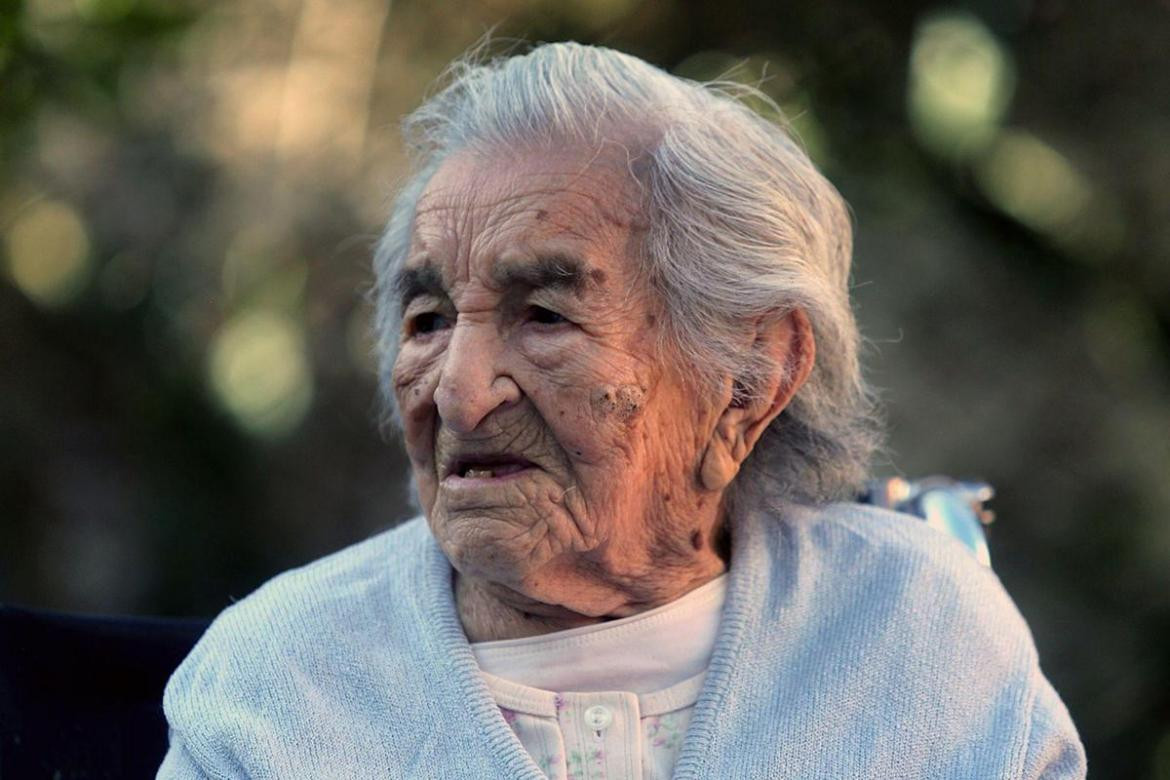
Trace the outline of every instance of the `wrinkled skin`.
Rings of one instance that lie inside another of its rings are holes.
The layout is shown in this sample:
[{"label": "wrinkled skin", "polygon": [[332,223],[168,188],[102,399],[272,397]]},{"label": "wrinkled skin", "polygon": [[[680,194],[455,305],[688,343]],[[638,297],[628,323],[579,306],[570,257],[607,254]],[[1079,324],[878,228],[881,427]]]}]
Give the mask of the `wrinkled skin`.
[{"label": "wrinkled skin", "polygon": [[[435,173],[419,203],[407,269],[430,279],[407,294],[401,346],[392,377],[417,487],[431,530],[456,571],[456,597],[464,627],[472,641],[534,634],[632,614],[672,600],[723,572],[725,565],[718,549],[719,498],[745,454],[742,438],[717,447],[722,459],[707,457],[707,470],[732,469],[725,479],[704,479],[704,456],[725,429],[731,382],[719,397],[694,392],[693,371],[657,347],[663,318],[655,296],[635,274],[640,232],[635,185],[620,152],[564,150],[488,157],[465,152],[451,158]],[[461,464],[488,458],[518,460],[515,473],[472,471],[461,477]],[[532,274],[542,259],[558,273]]]}]

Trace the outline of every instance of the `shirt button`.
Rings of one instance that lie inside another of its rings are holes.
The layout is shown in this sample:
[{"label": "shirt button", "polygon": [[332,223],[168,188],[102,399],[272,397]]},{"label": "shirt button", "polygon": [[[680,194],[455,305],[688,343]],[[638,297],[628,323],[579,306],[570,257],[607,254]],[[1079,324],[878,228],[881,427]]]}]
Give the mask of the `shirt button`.
[{"label": "shirt button", "polygon": [[607,707],[600,705],[594,705],[585,710],[584,715],[584,720],[587,726],[596,731],[600,731],[606,728],[612,723],[613,717],[612,713]]}]

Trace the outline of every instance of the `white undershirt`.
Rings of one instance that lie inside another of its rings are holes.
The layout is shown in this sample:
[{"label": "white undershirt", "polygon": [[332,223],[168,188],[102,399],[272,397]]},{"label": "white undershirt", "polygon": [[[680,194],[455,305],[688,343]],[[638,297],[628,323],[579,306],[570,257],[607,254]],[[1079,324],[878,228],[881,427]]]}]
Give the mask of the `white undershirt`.
[{"label": "white undershirt", "polygon": [[605,777],[611,780],[669,778],[710,661],[726,593],[725,574],[666,605],[630,617],[534,637],[475,643],[471,646],[490,691],[522,744],[551,779]]}]

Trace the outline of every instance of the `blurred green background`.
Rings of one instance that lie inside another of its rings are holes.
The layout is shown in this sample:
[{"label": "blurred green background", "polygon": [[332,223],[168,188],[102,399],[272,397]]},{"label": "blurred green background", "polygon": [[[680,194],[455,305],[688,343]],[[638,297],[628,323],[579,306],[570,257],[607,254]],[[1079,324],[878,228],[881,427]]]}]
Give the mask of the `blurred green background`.
[{"label": "blurred green background", "polygon": [[1000,489],[991,544],[995,568],[1033,628],[1044,665],[1083,733],[1095,777],[1170,778],[1170,4],[1004,0],[952,5],[912,2],[687,3],[628,0],[490,0],[442,2],[366,0],[0,0],[0,600],[42,607],[95,612],[212,615],[273,574],[381,530],[408,516],[401,449],[378,436],[368,325],[369,254],[403,163],[396,127],[448,61],[494,26],[496,37],[605,43],[692,78],[725,77],[760,85],[783,108],[796,134],[854,207],[857,224],[855,294],[873,377],[887,400],[893,448],[881,472],[985,477]]}]

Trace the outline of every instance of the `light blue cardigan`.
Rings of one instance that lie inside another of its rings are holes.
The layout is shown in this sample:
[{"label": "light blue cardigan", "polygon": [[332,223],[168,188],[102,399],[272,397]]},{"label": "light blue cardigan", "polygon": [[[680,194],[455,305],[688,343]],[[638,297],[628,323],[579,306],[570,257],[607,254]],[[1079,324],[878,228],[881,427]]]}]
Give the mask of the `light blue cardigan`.
[{"label": "light blue cardigan", "polygon": [[[1028,628],[997,579],[954,540],[907,516],[859,505],[839,504],[817,509],[790,507],[772,518],[750,513],[735,522],[728,595],[714,656],[676,765],[675,778],[1084,778],[1085,754],[1066,709],[1041,672]],[[170,680],[163,701],[172,734],[159,778],[543,778],[505,722],[481,678],[454,608],[450,567],[421,518],[275,579],[222,613]]]}]

